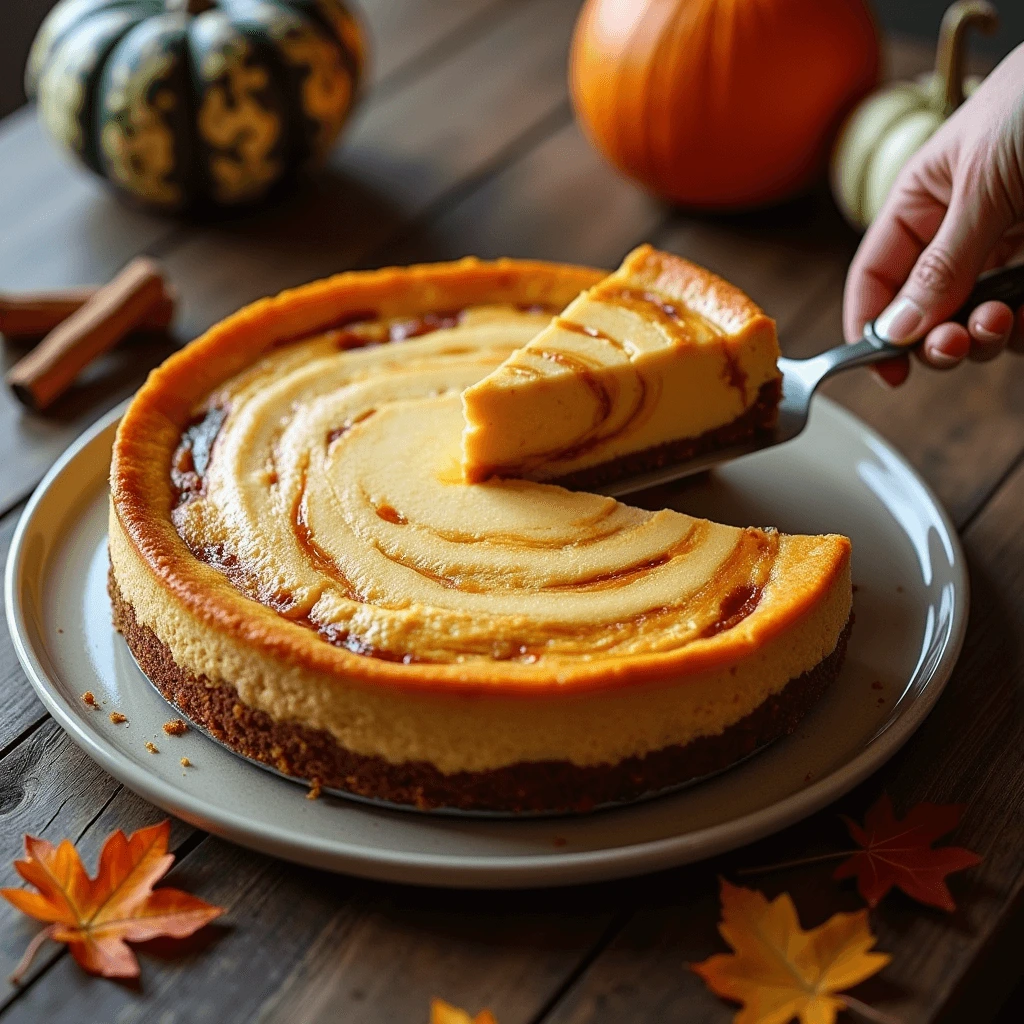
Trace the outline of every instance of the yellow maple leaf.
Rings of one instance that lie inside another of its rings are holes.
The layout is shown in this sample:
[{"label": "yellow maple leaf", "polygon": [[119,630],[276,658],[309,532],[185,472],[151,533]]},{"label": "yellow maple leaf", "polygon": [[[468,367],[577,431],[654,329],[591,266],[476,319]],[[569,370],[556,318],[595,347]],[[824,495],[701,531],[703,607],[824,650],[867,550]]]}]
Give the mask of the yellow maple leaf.
[{"label": "yellow maple leaf", "polygon": [[441,1000],[434,998],[431,1003],[431,1009],[430,1024],[498,1024],[490,1010],[483,1010],[474,1017],[470,1017],[468,1013]]},{"label": "yellow maple leaf", "polygon": [[883,968],[892,958],[887,954],[870,951],[876,941],[868,926],[868,910],[851,913],[838,913],[816,929],[802,930],[791,898],[786,892],[770,903],[761,893],[721,881],[722,920],[718,931],[735,952],[715,955],[701,963],[689,965],[716,994],[744,1005],[734,1018],[734,1024],[786,1024],[797,1017],[802,1024],[833,1024],[837,1012],[849,1004],[838,993],[867,979]]}]

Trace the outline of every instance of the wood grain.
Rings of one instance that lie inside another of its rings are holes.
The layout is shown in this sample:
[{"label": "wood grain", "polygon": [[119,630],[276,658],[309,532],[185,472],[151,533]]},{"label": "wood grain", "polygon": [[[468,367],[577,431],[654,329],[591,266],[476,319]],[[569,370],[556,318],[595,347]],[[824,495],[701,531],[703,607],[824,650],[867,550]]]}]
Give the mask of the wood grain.
[{"label": "wood grain", "polygon": [[[153,1006],[163,1006],[170,1019],[209,1024],[255,1020],[265,994],[281,984],[296,956],[311,943],[353,883],[343,878],[302,871],[268,877],[272,861],[217,840],[205,843],[202,858],[190,853],[168,876],[169,881],[227,909],[223,922],[205,930],[184,949],[148,945],[142,952],[143,978],[137,987],[98,984],[83,974],[68,956],[60,956],[43,978],[10,1005],[4,1020],[66,1022],[70,1024],[98,1024],[111,1021],[153,1021]],[[241,950],[239,943],[255,933],[264,939]],[[239,866],[251,868],[240,875]]]},{"label": "wood grain", "polygon": [[[25,109],[0,123],[0,165],[3,169],[3,188],[0,194],[0,221],[4,225],[0,250],[0,292],[102,283],[112,277],[131,257],[169,237],[175,229],[172,223],[129,209],[116,201],[103,186],[59,156],[40,130],[33,109]],[[140,371],[169,353],[168,345],[148,339],[102,361],[45,417],[31,414],[5,389],[0,389],[0,436],[5,442],[5,462],[0,478],[0,515],[27,493],[67,444],[102,412],[131,392],[140,380]],[[26,349],[5,341],[0,352],[0,372],[5,374]]]},{"label": "wood grain", "polygon": [[643,194],[605,165],[584,139],[564,101],[554,112],[548,135],[439,214],[421,221],[379,255],[398,264],[458,258],[471,253],[485,259],[506,256],[567,261],[611,268],[617,265],[628,248],[655,232],[669,212],[663,204]]},{"label": "wood grain", "polygon": [[522,0],[489,31],[372,106],[355,125],[324,176],[307,190],[279,207],[198,231],[163,258],[171,278],[181,290],[180,321],[186,334],[196,334],[239,306],[282,289],[350,268],[375,253],[374,263],[387,259],[380,247],[414,220],[426,216],[451,193],[500,165],[519,139],[565,106],[565,61],[575,9],[563,0]]},{"label": "wood grain", "polygon": [[[120,787],[116,782],[79,750],[52,720],[48,720],[0,761],[0,862],[3,866],[3,885],[17,884],[18,880],[9,866],[23,851],[22,835],[26,833],[57,839],[64,837],[76,839],[85,833],[91,820]],[[17,992],[8,979],[36,927],[4,900],[0,904],[0,974],[5,1000]],[[37,963],[37,971],[46,965]]]},{"label": "wood grain", "polygon": [[[430,998],[438,994],[465,1006],[500,1005],[501,1024],[528,1024],[576,963],[578,947],[599,939],[609,915],[604,903],[583,907],[583,892],[546,895],[479,894],[471,902],[463,896],[368,883],[294,867],[283,873],[275,861],[209,838],[168,879],[228,908],[223,927],[206,936],[201,955],[160,959],[144,953],[141,991],[87,981],[66,955],[4,1015],[4,1020],[88,1023],[149,1021],[155,1004],[186,1013],[189,1024],[242,1024],[247,1021],[366,1024],[388,1021],[425,1021]],[[202,992],[202,999],[188,999],[189,991]]]},{"label": "wood grain", "polygon": [[488,31],[496,21],[505,15],[515,0],[365,0],[354,8],[362,15],[368,32],[370,51],[370,88],[378,94],[415,78],[425,69],[443,60],[468,40]]},{"label": "wood grain", "polygon": [[[4,613],[0,627],[0,698],[4,712],[0,716],[0,759],[4,756],[26,731],[46,718],[46,713],[25,679],[6,628],[6,597],[0,599]],[[6,564],[7,555],[21,509],[17,507],[0,520],[0,565]],[[4,777],[0,782],[0,791],[8,778]]]},{"label": "wood grain", "polygon": [[[188,319],[195,330],[248,298],[352,264],[479,253],[545,256],[609,266],[644,237],[706,263],[750,291],[778,320],[791,355],[834,345],[843,273],[855,241],[821,192],[772,212],[708,219],[673,213],[633,189],[598,161],[568,118],[562,62],[574,5],[553,0],[500,4],[480,1],[463,17],[449,6],[447,27],[383,71],[380,107],[368,106],[328,177],[284,207],[154,242],[192,300]],[[359,1024],[425,1020],[428,997],[438,995],[474,1011],[490,1005],[502,1023],[731,1020],[732,1010],[709,994],[683,964],[717,950],[715,874],[841,844],[845,835],[832,809],[778,836],[713,863],[605,886],[524,894],[433,892],[356,881],[289,866],[178,826],[174,836],[185,857],[171,879],[230,909],[223,926],[210,930],[181,958],[145,951],[141,986],[116,986],[85,979],[68,957],[55,952],[38,964],[27,989],[9,996],[3,1021],[129,1022],[353,1021]],[[888,395],[863,372],[835,382],[836,393],[904,449],[964,524],[975,589],[969,642],[946,697],[906,751],[839,806],[858,816],[884,784],[901,808],[923,796],[972,802],[957,839],[987,855],[984,867],[953,881],[963,912],[951,920],[894,898],[874,918],[895,964],[862,994],[910,1024],[967,1006],[979,1024],[1002,990],[978,972],[1019,908],[1024,866],[1024,724],[1023,568],[1018,511],[1024,498],[1024,470],[1013,468],[1023,450],[1019,366],[1006,361],[946,375],[919,373],[906,389]],[[77,837],[93,857],[105,831],[157,821],[163,814],[121,788],[69,744],[36,705],[4,637],[0,642],[0,678],[10,719],[0,779],[0,865],[10,860],[24,830]],[[807,926],[856,901],[851,890],[834,885],[826,868],[757,878],[767,893],[791,889]],[[19,955],[33,928],[16,925],[0,908],[0,970]],[[370,11],[381,26],[430,21],[407,0],[390,13],[378,3]],[[12,450],[22,483],[32,478],[22,454],[24,439]],[[902,74],[924,62],[904,48],[897,52]],[[0,545],[13,527],[10,516],[0,523]]]}]

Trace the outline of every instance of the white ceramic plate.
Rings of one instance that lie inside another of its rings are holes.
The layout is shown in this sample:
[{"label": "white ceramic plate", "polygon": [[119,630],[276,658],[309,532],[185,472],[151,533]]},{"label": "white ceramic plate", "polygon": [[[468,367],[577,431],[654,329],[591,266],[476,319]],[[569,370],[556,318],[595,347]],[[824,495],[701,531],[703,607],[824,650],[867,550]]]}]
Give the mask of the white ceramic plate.
[{"label": "white ceramic plate", "polygon": [[[148,683],[111,625],[107,593],[106,516],[108,459],[119,410],[106,417],[74,444],[43,480],[23,514],[10,551],[6,577],[7,617],[18,655],[42,702],[78,745],[117,778],[144,797],[197,826],[253,848],[306,864],[387,880],[450,886],[521,887],[584,882],[661,869],[731,849],[791,824],[840,796],[887,760],[916,729],[938,698],[959,653],[966,625],[968,589],[965,561],[954,529],[934,496],[902,457],[850,413],[819,398],[804,436],[788,445],[731,464],[705,479],[658,494],[658,501],[737,525],[773,525],[790,532],[844,532],[853,539],[856,620],[844,669],[835,684],[795,733],[734,769],[690,789],[629,807],[584,816],[514,821],[449,817],[389,810],[329,797],[308,801],[303,787],[255,767],[194,730],[176,739],[160,731],[173,712]],[[80,698],[89,689],[102,704],[91,711]],[[127,715],[127,725],[109,722],[113,709]]]}]

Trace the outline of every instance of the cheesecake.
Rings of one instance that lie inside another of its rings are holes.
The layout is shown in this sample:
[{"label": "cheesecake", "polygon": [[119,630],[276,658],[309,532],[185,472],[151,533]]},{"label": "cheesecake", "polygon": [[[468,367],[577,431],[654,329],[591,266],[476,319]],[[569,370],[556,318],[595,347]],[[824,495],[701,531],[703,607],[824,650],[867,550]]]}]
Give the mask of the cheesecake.
[{"label": "cheesecake", "polygon": [[[651,511],[546,481],[502,474],[467,480],[464,439],[471,393],[569,316],[589,326],[592,314],[569,312],[608,277],[588,268],[523,261],[469,261],[344,274],[254,304],[215,326],[152,373],[121,419],[113,450],[109,522],[110,588],[114,620],[141,668],[182,715],[237,752],[314,786],[408,807],[506,813],[577,812],[638,799],[722,770],[795,728],[836,676],[844,654],[851,612],[850,543],[844,536],[790,536],[769,528],[723,526],[670,509]],[[729,348],[756,391],[762,350],[770,350],[771,326],[743,307],[732,330],[720,306],[693,293],[686,298],[697,350],[748,334]],[[663,325],[659,314],[622,305],[607,323],[616,337],[628,322]],[[637,330],[638,347],[655,337]]]},{"label": "cheesecake", "polygon": [[463,470],[467,482],[478,482],[494,476],[591,484],[692,457],[766,433],[774,426],[780,394],[779,349],[774,322],[739,289],[689,261],[644,245],[631,252],[618,270],[578,296],[538,334],[491,373],[464,392]]}]

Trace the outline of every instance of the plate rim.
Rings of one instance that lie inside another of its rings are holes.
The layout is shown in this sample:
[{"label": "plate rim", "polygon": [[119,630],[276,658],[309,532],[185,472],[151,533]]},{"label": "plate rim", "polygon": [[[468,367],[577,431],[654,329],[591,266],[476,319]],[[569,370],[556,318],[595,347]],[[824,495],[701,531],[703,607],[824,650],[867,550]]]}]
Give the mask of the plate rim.
[{"label": "plate rim", "polygon": [[889,441],[845,407],[823,396],[815,396],[814,403],[884,449],[918,482],[943,528],[953,554],[954,604],[949,638],[920,695],[897,718],[868,741],[856,755],[825,776],[767,806],[698,831],[603,849],[522,855],[445,854],[399,851],[313,836],[296,836],[265,820],[255,821],[188,795],[128,759],[113,746],[88,732],[51,680],[33,645],[22,599],[22,566],[27,535],[32,527],[36,510],[65,471],[95,439],[119,421],[131,399],[121,402],[89,427],[63,452],[37,485],[18,520],[7,559],[4,584],[7,624],[18,659],[41,703],[72,740],[101,767],[137,794],[195,826],[261,852],[306,865],[384,881],[454,888],[523,888],[587,883],[647,873],[712,857],[778,831],[829,805],[887,762],[916,731],[942,695],[962,650],[969,616],[970,586],[966,558],[954,522],[926,480]]}]

